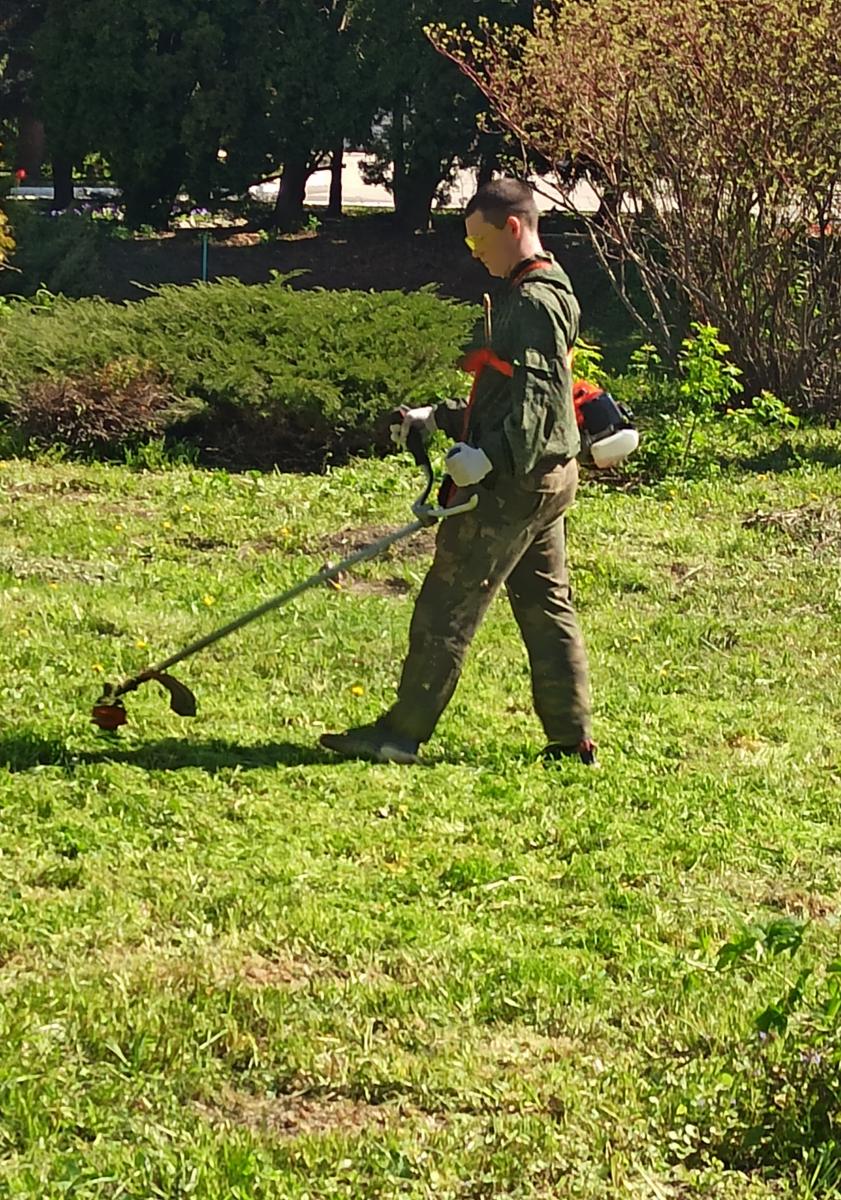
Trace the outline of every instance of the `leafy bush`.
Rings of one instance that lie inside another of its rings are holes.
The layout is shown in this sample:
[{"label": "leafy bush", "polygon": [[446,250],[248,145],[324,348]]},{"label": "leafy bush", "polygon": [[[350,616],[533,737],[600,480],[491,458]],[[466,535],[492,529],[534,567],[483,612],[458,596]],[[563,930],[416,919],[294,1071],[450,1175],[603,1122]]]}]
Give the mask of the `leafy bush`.
[{"label": "leafy bush", "polygon": [[[641,446],[627,467],[631,472],[656,477],[671,475],[702,477],[720,473],[722,462],[737,453],[739,445],[764,428],[796,428],[798,419],[784,402],[765,390],[746,403],[739,369],[729,359],[730,347],[720,339],[715,327],[693,323],[691,335],[682,341],[677,372],[669,372],[654,345],[645,344],[632,354],[627,374],[617,377],[606,377],[595,360],[591,374],[618,399],[634,410],[641,426]],[[576,373],[580,368],[576,355]]]},{"label": "leafy bush", "polygon": [[446,397],[464,386],[464,377],[452,367],[474,316],[468,307],[441,300],[427,290],[418,293],[296,292],[280,276],[271,284],[250,287],[232,279],[217,284],[162,288],[147,301],[125,307],[98,299],[17,301],[0,312],[0,404],[9,412],[24,392],[39,380],[88,378],[113,363],[135,358],[150,364],[169,393],[202,409],[172,435],[197,441],[209,460],[236,466],[315,467],[388,444],[381,417],[396,406]]},{"label": "leafy bush", "polygon": [[30,296],[43,286],[51,292],[73,297],[92,294],[101,290],[105,270],[104,247],[106,235],[105,230],[82,214],[73,211],[53,215],[41,209],[32,208],[27,202],[16,202],[9,208],[16,246],[12,260],[15,271],[2,278],[3,289]]},{"label": "leafy bush", "polygon": [[[480,19],[478,31],[431,29],[435,45],[454,60],[487,96],[496,118],[527,148],[540,154],[564,179],[587,176],[602,200],[598,213],[581,214],[597,257],[650,339],[672,363],[691,317],[722,330],[751,393],[769,389],[815,412],[837,411],[841,376],[841,251],[837,207],[841,173],[841,91],[838,87],[837,0],[767,0],[760,8],[751,0],[561,0],[537,9],[532,29],[501,30]],[[630,281],[640,283],[647,303],[639,304]],[[574,210],[571,188],[562,202]]]},{"label": "leafy bush", "polygon": [[[149,378],[180,404],[166,409],[166,436],[196,447],[204,461],[236,467],[310,469],[389,447],[384,416],[401,403],[418,404],[464,392],[465,377],[452,366],[474,317],[471,309],[430,294],[295,291],[279,275],[271,285],[248,286],[232,279],[214,285],[166,286],[141,304],[116,305],[95,297],[74,301],[41,290],[33,299],[0,299],[0,405],[21,440],[29,430],[41,440],[56,438],[78,453],[124,453],[126,440],[117,424],[111,441],[104,430],[91,437],[104,398],[103,383],[128,362],[148,364]],[[698,325],[682,345],[678,373],[671,373],[650,344],[635,352],[625,375],[608,376],[598,347],[582,341],[576,351],[575,374],[605,386],[638,415],[642,436],[640,451],[628,461],[625,474],[647,477],[711,475],[759,429],[788,427],[798,423],[786,405],[767,391],[733,408],[741,388],[738,371],[714,328]],[[74,431],[72,397],[98,397],[80,402]],[[45,405],[57,419],[50,425]]]},{"label": "leafy bush", "polygon": [[71,451],[103,456],[137,445],[159,434],[171,423],[179,407],[171,392],[149,365],[137,360],[115,360],[104,367],[70,378],[42,378],[30,384],[11,406],[15,426],[22,436],[40,446],[62,445]]}]

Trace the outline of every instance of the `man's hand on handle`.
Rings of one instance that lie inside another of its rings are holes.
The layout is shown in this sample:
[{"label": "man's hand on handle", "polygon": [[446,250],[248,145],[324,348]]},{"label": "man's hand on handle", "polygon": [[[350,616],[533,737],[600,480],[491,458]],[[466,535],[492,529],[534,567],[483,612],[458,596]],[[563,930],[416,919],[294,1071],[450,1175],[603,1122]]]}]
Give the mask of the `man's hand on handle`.
[{"label": "man's hand on handle", "polygon": [[463,442],[458,442],[452,447],[446,456],[445,465],[447,472],[457,487],[461,488],[473,485],[481,481],[493,469],[493,465],[483,450],[469,445]]}]

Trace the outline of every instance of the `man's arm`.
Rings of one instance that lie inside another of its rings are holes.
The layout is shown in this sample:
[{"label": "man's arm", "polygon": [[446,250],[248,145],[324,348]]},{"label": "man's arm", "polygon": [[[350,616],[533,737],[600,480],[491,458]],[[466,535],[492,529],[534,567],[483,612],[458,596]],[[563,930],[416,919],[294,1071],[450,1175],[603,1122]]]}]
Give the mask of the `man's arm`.
[{"label": "man's arm", "polygon": [[547,454],[566,452],[571,456],[579,449],[571,396],[571,371],[567,357],[578,333],[578,307],[574,298],[559,295],[554,289],[548,303],[534,294],[523,294],[512,340],[514,373],[508,385],[504,414],[498,423],[481,429],[480,444],[499,474],[525,475]]}]

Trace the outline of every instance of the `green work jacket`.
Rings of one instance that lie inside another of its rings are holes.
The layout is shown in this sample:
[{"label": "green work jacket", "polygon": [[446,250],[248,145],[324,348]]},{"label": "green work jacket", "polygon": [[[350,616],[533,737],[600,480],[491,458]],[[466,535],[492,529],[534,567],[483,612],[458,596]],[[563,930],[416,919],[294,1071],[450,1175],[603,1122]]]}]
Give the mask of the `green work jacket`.
[{"label": "green work jacket", "polygon": [[[572,402],[572,377],[567,357],[578,335],[580,310],[568,276],[548,253],[523,261],[497,289],[492,299],[492,332],[490,348],[514,369],[511,378],[487,366],[476,383],[474,400],[464,429],[466,401],[437,406],[435,423],[450,436],[481,448],[494,466],[489,482],[508,476],[528,474],[544,459],[572,458],[580,451],[580,439]],[[484,322],[478,324],[466,351],[486,346]],[[546,261],[549,267],[522,273],[536,261]]]}]

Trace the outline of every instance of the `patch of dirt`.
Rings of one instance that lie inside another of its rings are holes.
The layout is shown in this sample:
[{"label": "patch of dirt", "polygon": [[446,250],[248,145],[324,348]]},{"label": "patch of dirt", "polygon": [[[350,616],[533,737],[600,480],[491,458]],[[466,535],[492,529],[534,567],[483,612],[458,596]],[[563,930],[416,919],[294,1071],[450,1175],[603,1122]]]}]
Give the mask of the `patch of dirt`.
[{"label": "patch of dirt", "polygon": [[61,496],[62,500],[70,503],[77,502],[88,502],[96,498],[99,494],[99,489],[93,488],[80,487],[74,484],[59,480],[46,482],[12,483],[3,488],[3,495],[11,499],[26,495],[35,496]]},{"label": "patch of dirt", "polygon": [[784,536],[793,546],[811,552],[829,551],[837,552],[841,547],[841,507],[827,502],[821,502],[804,505],[793,509],[767,512],[760,510],[743,519],[742,524],[744,528],[770,531]]},{"label": "patch of dirt", "polygon": [[774,887],[762,899],[762,904],[786,914],[815,920],[828,918],[838,911],[838,903],[835,899],[819,894],[796,889],[789,889]]},{"label": "patch of dirt", "polygon": [[259,232],[237,232],[229,235],[219,240],[216,244],[227,247],[252,247],[261,245],[264,239],[260,236]]},{"label": "patch of dirt", "polygon": [[383,580],[367,579],[362,578],[356,579],[352,577],[342,583],[345,588],[359,594],[384,596],[392,599],[405,596],[411,593],[414,586],[408,581],[399,577],[394,577]]},{"label": "patch of dirt", "polygon": [[[315,288],[412,291],[433,284],[442,294],[475,302],[488,285],[484,269],[464,250],[462,222],[453,219],[437,221],[434,232],[415,234],[399,231],[389,213],[322,221],[321,229],[266,241],[254,230],[229,227],[216,230],[210,236],[208,255],[209,279],[235,277],[246,283],[268,283],[274,270],[282,274],[300,272],[291,285],[302,290]],[[108,243],[101,292],[112,300],[138,300],[146,297],[148,287],[164,284],[191,284],[201,275],[202,254],[199,230],[179,230],[167,238],[115,241]]]},{"label": "patch of dirt", "polygon": [[239,969],[240,976],[248,985],[257,988],[269,987],[299,990],[309,987],[313,982],[344,980],[347,974],[337,968],[292,955],[282,957],[268,958],[258,954],[254,954],[245,959]]},{"label": "patch of dirt", "polygon": [[[254,227],[244,227],[238,221],[212,230],[180,229],[148,238],[107,240],[97,283],[98,293],[114,301],[146,299],[150,288],[165,284],[192,284],[200,278],[202,267],[202,234],[208,231],[208,279],[236,278],[246,283],[269,283],[273,272],[298,274],[290,283],[297,291],[318,288],[384,291],[391,290],[413,291],[431,285],[443,296],[477,303],[489,284],[485,269],[465,250],[463,219],[455,213],[433,215],[433,230],[415,233],[401,230],[389,210],[330,219],[318,208],[319,228],[268,240]],[[540,226],[545,244],[559,256],[586,310],[595,312],[594,292],[599,291],[599,307],[605,307],[593,254],[579,231],[571,230],[567,218],[545,215]]]},{"label": "patch of dirt", "polygon": [[[394,531],[395,526],[375,525],[353,530],[345,530],[326,536],[318,545],[317,552],[325,553],[328,559],[340,560],[368,546]],[[393,561],[403,559],[414,559],[432,556],[435,539],[435,527],[427,529],[422,529],[410,537],[394,544],[377,558],[382,561]]]},{"label": "patch of dirt", "polygon": [[426,1113],[416,1108],[390,1102],[377,1105],[340,1095],[313,1096],[297,1095],[262,1097],[227,1089],[216,1103],[197,1103],[196,1108],[213,1125],[234,1126],[284,1139],[333,1134],[354,1135],[373,1128],[381,1130],[404,1121],[420,1119],[434,1125],[442,1125],[444,1116]]},{"label": "patch of dirt", "polygon": [[61,504],[101,504],[101,494],[93,490],[89,491],[82,487],[65,487],[46,484],[10,484],[2,489],[2,499],[10,500],[16,500],[23,497],[29,497],[33,499],[52,499],[57,496],[61,498]]},{"label": "patch of dirt", "polygon": [[6,499],[10,502],[24,496],[48,499],[60,497],[62,504],[96,504],[99,515],[112,515],[119,518],[129,515],[143,519],[152,519],[158,515],[136,501],[126,498],[118,500],[104,500],[99,488],[78,487],[72,484],[66,484],[59,480],[55,482],[10,484],[4,487],[0,493],[0,499]]}]

